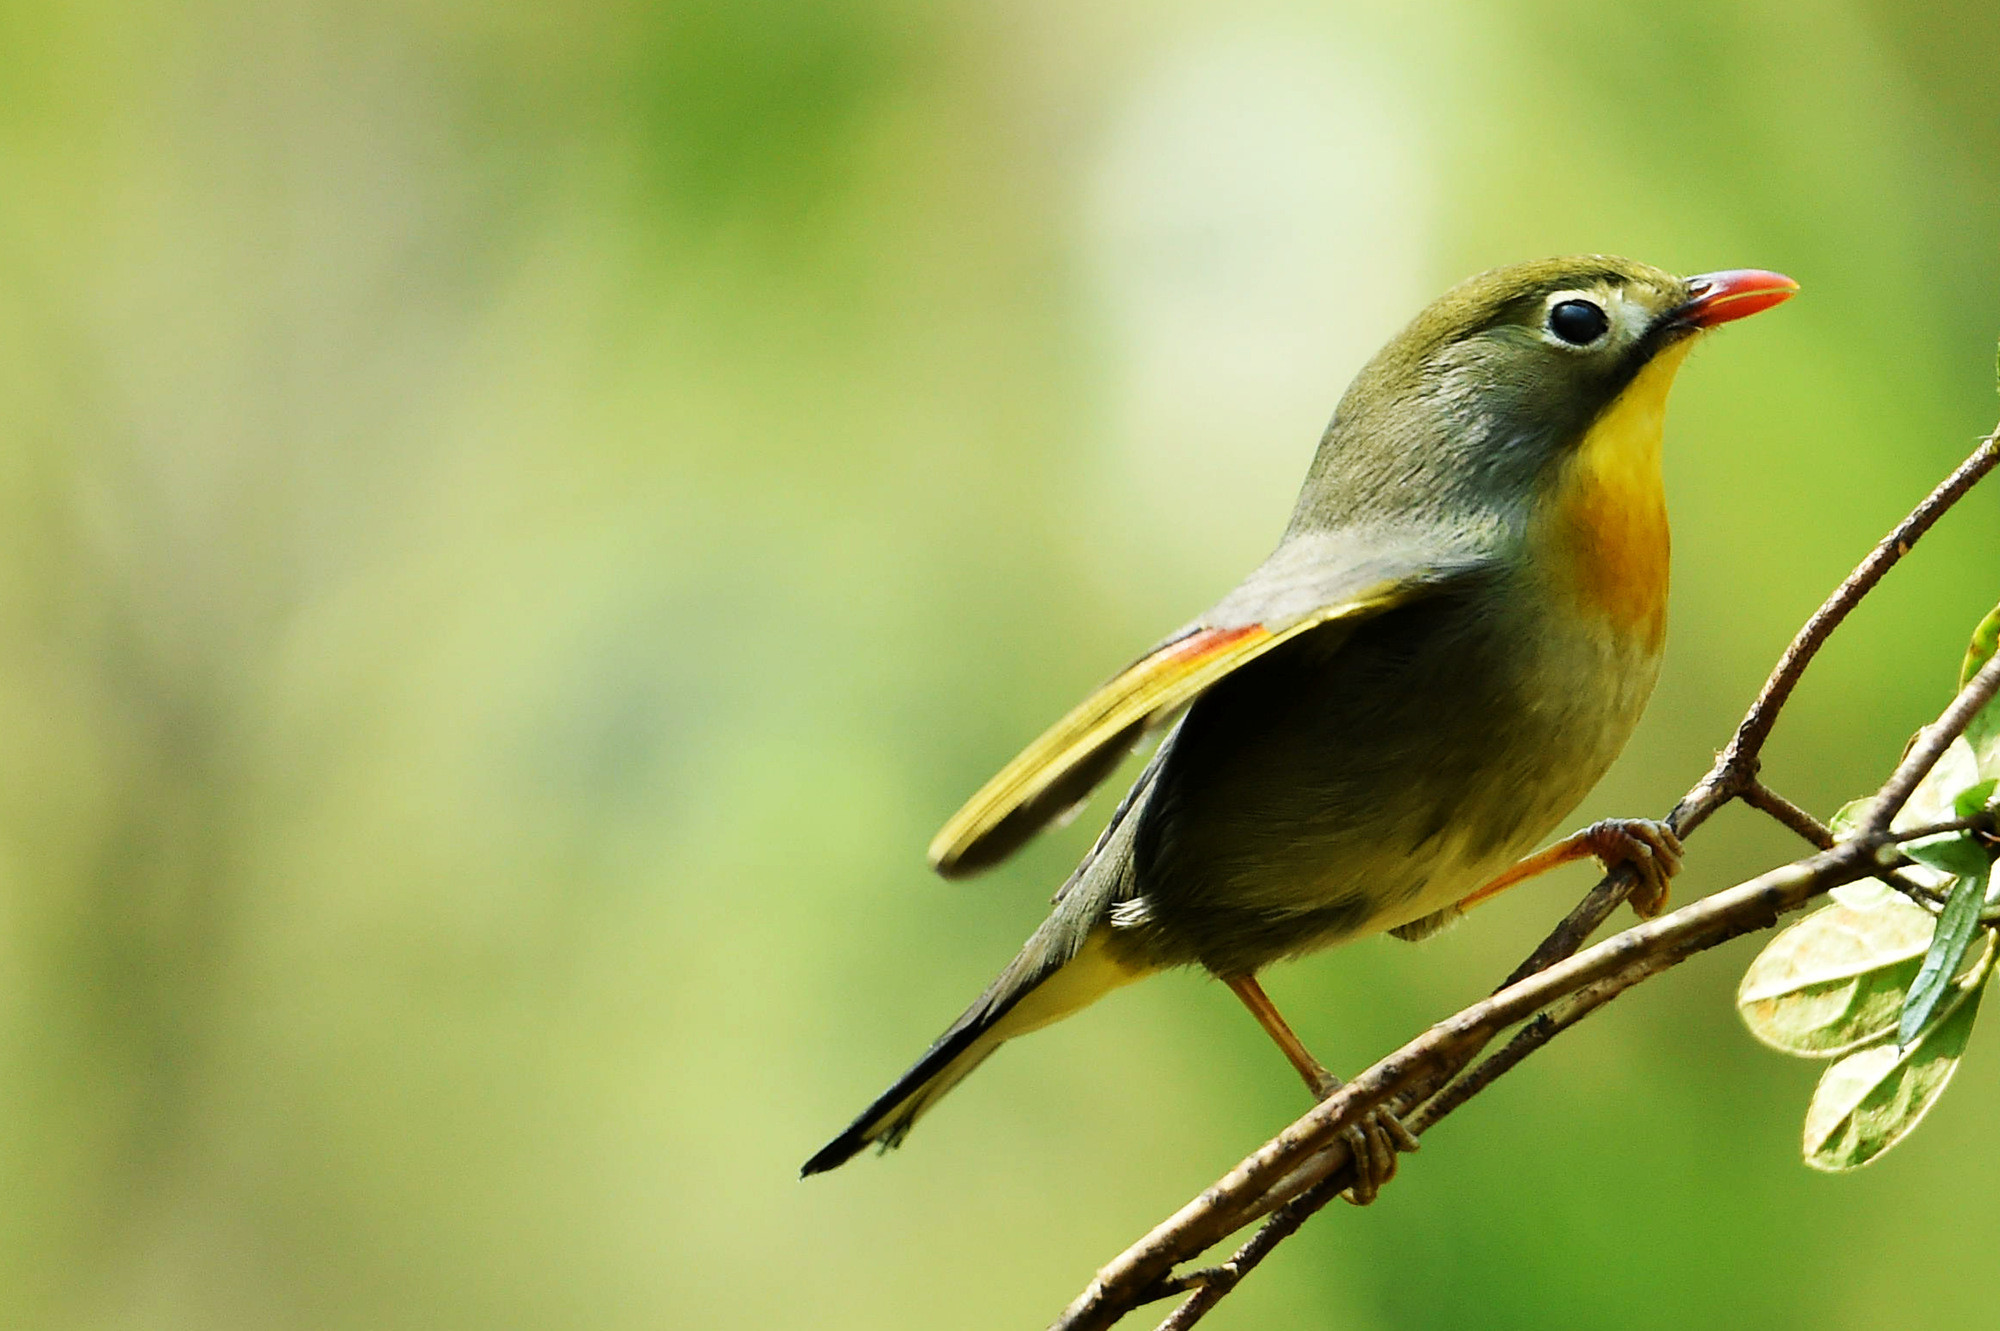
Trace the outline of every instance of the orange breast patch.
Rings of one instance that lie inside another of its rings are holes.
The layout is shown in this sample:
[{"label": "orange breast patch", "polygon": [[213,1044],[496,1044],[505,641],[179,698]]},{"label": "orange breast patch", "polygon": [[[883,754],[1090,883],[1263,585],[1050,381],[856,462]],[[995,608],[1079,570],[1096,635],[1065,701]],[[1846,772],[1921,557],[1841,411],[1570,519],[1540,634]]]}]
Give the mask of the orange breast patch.
[{"label": "orange breast patch", "polygon": [[1670,563],[1670,538],[1659,462],[1666,395],[1690,344],[1682,343],[1658,355],[1596,421],[1567,463],[1546,512],[1541,551],[1551,583],[1572,597],[1578,610],[1607,624],[1622,637],[1636,638],[1656,652],[1664,640]]},{"label": "orange breast patch", "polygon": [[1557,578],[1575,598],[1579,608],[1610,623],[1619,633],[1644,638],[1656,649],[1664,638],[1670,563],[1670,538],[1657,464],[1649,478],[1641,474],[1585,474],[1571,479],[1559,499],[1559,536],[1550,552],[1563,562]]}]

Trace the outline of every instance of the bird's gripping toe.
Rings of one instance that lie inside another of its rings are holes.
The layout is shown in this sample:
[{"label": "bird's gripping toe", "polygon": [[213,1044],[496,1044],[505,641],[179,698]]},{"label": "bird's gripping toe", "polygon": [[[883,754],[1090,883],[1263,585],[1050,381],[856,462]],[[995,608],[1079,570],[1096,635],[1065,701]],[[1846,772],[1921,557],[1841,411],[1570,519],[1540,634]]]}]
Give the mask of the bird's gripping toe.
[{"label": "bird's gripping toe", "polygon": [[1609,873],[1622,864],[1632,866],[1639,879],[1628,900],[1639,916],[1650,919],[1662,912],[1667,904],[1670,880],[1681,868],[1683,850],[1679,839],[1667,822],[1644,819],[1609,819],[1592,824],[1576,835]]},{"label": "bird's gripping toe", "polygon": [[[1349,1149],[1355,1172],[1355,1183],[1341,1195],[1354,1206],[1370,1205],[1397,1172],[1400,1153],[1418,1151],[1420,1142],[1390,1109],[1378,1105],[1340,1134]],[[1341,1079],[1321,1068],[1318,1077],[1308,1081],[1318,1099],[1324,1100],[1344,1085]]]}]

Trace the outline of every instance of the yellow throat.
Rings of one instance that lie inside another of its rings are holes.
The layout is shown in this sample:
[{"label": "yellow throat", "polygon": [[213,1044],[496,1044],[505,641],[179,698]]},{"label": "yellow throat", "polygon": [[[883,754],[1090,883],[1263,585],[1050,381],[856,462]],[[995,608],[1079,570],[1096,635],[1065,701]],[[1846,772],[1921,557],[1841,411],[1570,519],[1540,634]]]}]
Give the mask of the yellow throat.
[{"label": "yellow throat", "polygon": [[1545,567],[1582,614],[1599,619],[1621,637],[1635,638],[1657,653],[1664,640],[1671,545],[1659,462],[1666,400],[1676,374],[1692,345],[1692,338],[1667,348],[1649,362],[1590,428],[1566,466],[1548,506],[1541,535]]}]

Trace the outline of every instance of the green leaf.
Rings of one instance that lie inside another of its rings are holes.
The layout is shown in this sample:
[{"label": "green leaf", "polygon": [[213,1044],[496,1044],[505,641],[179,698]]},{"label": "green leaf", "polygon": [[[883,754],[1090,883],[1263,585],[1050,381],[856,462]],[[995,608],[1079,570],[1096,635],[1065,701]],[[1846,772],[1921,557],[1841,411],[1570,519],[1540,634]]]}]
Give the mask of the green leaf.
[{"label": "green leaf", "polygon": [[1880,878],[1867,878],[1840,885],[1830,890],[1829,895],[1833,900],[1851,909],[1864,912],[1871,911],[1896,902],[1909,902],[1907,898]]},{"label": "green leaf", "polygon": [[1954,799],[1954,810],[1958,817],[1969,819],[1981,814],[1993,800],[1996,790],[2000,790],[2000,778],[1990,778],[1960,792]]},{"label": "green leaf", "polygon": [[[1892,830],[1900,832],[1957,819],[1956,798],[1964,790],[1979,783],[1980,775],[1971,746],[1961,737],[1950,744],[1891,823]],[[1935,843],[1953,840],[1957,834],[1948,834],[1904,844],[1903,848],[1918,865],[1903,871],[1922,886],[1947,893],[1958,870],[1930,867],[1925,848]]]},{"label": "green leaf", "polygon": [[1828,823],[1829,830],[1836,841],[1849,839],[1862,829],[1865,817],[1872,800],[1865,797],[1850,801],[1837,810]]},{"label": "green leaf", "polygon": [[2000,776],[2000,698],[1985,705],[1968,725],[1964,738],[1973,751],[1975,763],[1981,775]]},{"label": "green leaf", "polygon": [[[1831,888],[1830,896],[1836,901],[1855,910],[1864,911],[1872,910],[1892,900],[1903,900],[1900,894],[1880,879],[1868,878]],[[1864,798],[1848,802],[1835,812],[1827,824],[1835,842],[1848,840],[1861,831],[1871,800]]]},{"label": "green leaf", "polygon": [[1804,1057],[1831,1058],[1894,1031],[1907,992],[1916,977],[1935,930],[1931,914],[1894,893],[1891,899],[1866,910],[1835,903],[1779,933],[1752,964],[1739,987],[1737,1007],[1755,1038],[1783,1052]]},{"label": "green leaf", "polygon": [[[1995,699],[1975,715],[1965,732],[1965,737],[1974,752],[1979,772],[1983,776],[2000,777],[2000,699]],[[2000,650],[2000,605],[1976,627],[1961,670],[1960,689]]]},{"label": "green leaf", "polygon": [[1901,844],[1900,848],[1904,854],[1918,863],[1956,877],[1984,877],[1989,867],[1989,861],[1985,852],[1970,834],[1963,832],[1946,832]]},{"label": "green leaf", "polygon": [[1898,1143],[1914,1129],[1943,1092],[1962,1057],[1991,966],[1984,966],[1952,988],[1951,1003],[1909,1047],[1886,1043],[1868,1046],[1834,1063],[1820,1079],[1805,1118],[1803,1144],[1806,1165],[1831,1173],[1860,1168]]},{"label": "green leaf", "polygon": [[1996,606],[1974,630],[1961,671],[1959,686],[1961,690],[1985,663],[2000,649],[2000,606]]},{"label": "green leaf", "polygon": [[1978,784],[1982,777],[1975,753],[1962,736],[1950,744],[1936,764],[1920,783],[1905,806],[1892,821],[1892,829],[1900,831],[1952,820],[1959,816],[1954,807],[1957,796],[1967,788]]},{"label": "green leaf", "polygon": [[1984,855],[1967,835],[1956,834],[1951,839],[1964,845],[1977,865],[1977,872],[1964,872],[1958,879],[1938,919],[1936,930],[1917,976],[1905,999],[1898,1025],[1897,1044],[1908,1047],[1928,1022],[1957,974],[1972,943],[1983,907],[1987,866]]}]

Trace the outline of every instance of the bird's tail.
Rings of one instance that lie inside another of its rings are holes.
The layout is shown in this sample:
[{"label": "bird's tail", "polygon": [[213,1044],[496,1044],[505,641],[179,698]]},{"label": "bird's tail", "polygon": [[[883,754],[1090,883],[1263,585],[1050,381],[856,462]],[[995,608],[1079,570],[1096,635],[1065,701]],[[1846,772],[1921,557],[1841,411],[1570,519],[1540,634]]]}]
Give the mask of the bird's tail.
[{"label": "bird's tail", "polygon": [[1033,936],[1020,954],[973,1005],[910,1068],[843,1131],[806,1162],[800,1174],[807,1176],[837,1167],[873,1143],[885,1150],[898,1145],[918,1118],[1008,1039],[1044,1027],[1090,1004],[1103,995],[1150,972],[1151,967],[1115,956],[1110,944],[1110,926],[1100,922],[1079,937],[1065,938],[1061,912]]}]

